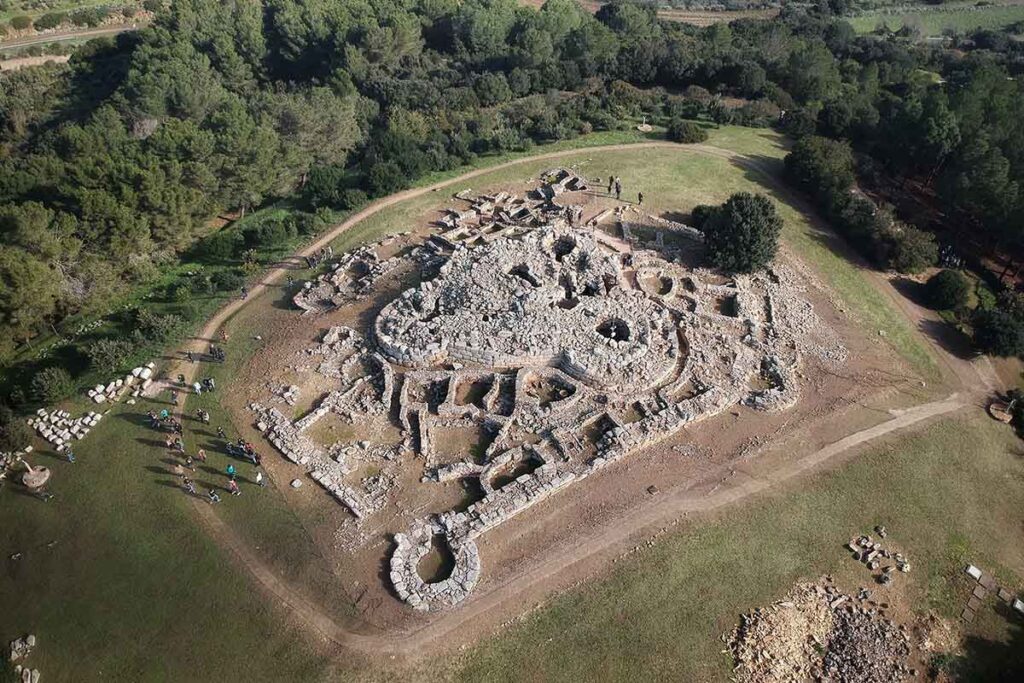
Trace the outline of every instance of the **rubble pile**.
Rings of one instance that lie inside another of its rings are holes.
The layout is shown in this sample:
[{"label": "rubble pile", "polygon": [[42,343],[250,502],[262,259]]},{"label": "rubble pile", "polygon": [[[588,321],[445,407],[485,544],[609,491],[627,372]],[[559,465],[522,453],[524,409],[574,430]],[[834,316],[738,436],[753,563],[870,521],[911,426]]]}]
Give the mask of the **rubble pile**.
[{"label": "rubble pile", "polygon": [[41,407],[36,413],[36,417],[28,419],[28,424],[42,438],[52,445],[57,452],[63,452],[72,441],[83,439],[99,422],[103,416],[98,413],[91,411],[80,417],[74,419],[69,412],[62,410],[47,411]]},{"label": "rubble pile", "polygon": [[742,615],[740,624],[728,639],[730,649],[735,661],[734,673],[737,680],[746,683],[770,683],[787,681],[810,680],[820,667],[820,655],[833,629],[833,613],[829,606],[828,594],[822,586],[808,584],[798,586],[783,600],[769,607],[756,609],[752,614]]},{"label": "rubble pile", "polygon": [[36,635],[29,634],[27,636],[11,641],[9,645],[9,662],[14,664],[13,671],[19,681],[26,683],[38,683],[41,677],[39,670],[30,668],[19,661],[28,657],[36,645]]},{"label": "rubble pile", "polygon": [[835,610],[834,626],[829,638],[821,669],[820,680],[838,683],[850,681],[865,683],[889,683],[910,678],[914,675],[907,663],[911,652],[910,638],[904,627],[898,626],[889,619],[881,618],[861,606]]},{"label": "rubble pile", "polygon": [[733,679],[742,683],[778,683],[802,680],[813,680],[840,683],[855,681],[866,683],[888,683],[910,679],[918,673],[909,667],[911,643],[907,629],[882,616],[868,599],[868,593],[864,590],[857,598],[840,592],[826,576],[820,583],[798,585],[781,601],[741,617],[741,623],[730,635],[724,636],[734,661]]},{"label": "rubble pile", "polygon": [[[853,553],[854,559],[865,564],[871,572],[878,572],[877,581],[883,585],[890,584],[896,572],[909,573],[911,569],[910,563],[902,553],[885,548],[881,542],[873,540],[868,534],[850,540],[846,547]],[[887,534],[885,526],[878,526],[875,530],[883,540]]]},{"label": "rubble pile", "polygon": [[[329,272],[322,275],[312,282],[306,282],[303,287],[293,298],[293,303],[307,313],[324,313],[362,298],[379,282],[393,277],[396,270],[406,264],[407,258],[393,257],[380,260],[376,251],[381,245],[394,239],[390,238],[376,245],[365,246],[344,255],[333,264]],[[422,256],[423,248],[416,248],[409,257],[414,260]]]},{"label": "rubble pile", "polygon": [[99,384],[88,390],[87,395],[96,403],[103,403],[109,400],[114,401],[118,400],[125,395],[130,393],[133,398],[137,397],[151,384],[155,366],[155,362],[151,362],[146,365],[135,368],[123,378],[115,379],[105,385]]}]

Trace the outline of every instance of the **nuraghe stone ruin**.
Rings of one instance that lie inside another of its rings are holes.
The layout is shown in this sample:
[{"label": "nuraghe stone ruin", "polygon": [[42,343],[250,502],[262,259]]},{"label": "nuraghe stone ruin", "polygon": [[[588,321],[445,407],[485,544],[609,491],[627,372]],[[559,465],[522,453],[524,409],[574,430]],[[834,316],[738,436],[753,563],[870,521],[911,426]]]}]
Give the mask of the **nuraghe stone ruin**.
[{"label": "nuraghe stone ruin", "polygon": [[[441,231],[404,255],[379,259],[377,244],[351,252],[295,297],[295,304],[308,313],[324,312],[374,294],[379,283],[411,263],[424,277],[383,306],[367,331],[334,326],[306,354],[320,373],[341,384],[296,421],[274,408],[252,403],[259,430],[361,521],[383,507],[394,488],[387,471],[358,483],[345,483],[356,459],[395,461],[403,448],[421,458],[423,481],[477,480],[483,497],[464,508],[414,520],[407,532],[394,534],[389,576],[396,595],[419,611],[456,606],[472,592],[483,571],[475,541],[515,515],[644,447],[740,403],[762,410],[782,410],[799,399],[798,370],[802,353],[811,352],[842,360],[839,343],[811,348],[820,322],[794,285],[795,274],[781,264],[756,275],[728,277],[686,264],[670,241],[700,248],[700,232],[632,209],[607,210],[582,226],[580,206],[559,206],[553,199],[564,192],[584,190],[586,181],[567,169],[545,172],[541,186],[525,199],[504,192],[491,196],[455,195],[470,208],[450,209],[439,222]],[[338,443],[325,450],[306,431],[328,413],[347,421],[398,420],[405,442],[396,448]],[[480,455],[442,464],[435,457],[434,434],[440,427],[475,426],[490,440]],[[449,577],[425,582],[416,567],[439,541],[446,544],[455,563]],[[637,235],[654,227],[654,241],[642,243]],[[603,229],[611,223],[622,238]]]}]

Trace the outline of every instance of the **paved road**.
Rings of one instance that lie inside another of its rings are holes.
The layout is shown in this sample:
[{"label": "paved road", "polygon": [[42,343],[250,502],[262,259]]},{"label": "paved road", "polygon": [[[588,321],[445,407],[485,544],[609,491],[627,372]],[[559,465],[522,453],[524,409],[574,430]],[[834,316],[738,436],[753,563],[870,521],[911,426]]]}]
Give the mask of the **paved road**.
[{"label": "paved road", "polygon": [[[948,414],[973,403],[971,398],[987,390],[987,382],[978,373],[955,373],[964,392],[903,411],[887,421],[849,435],[821,449],[760,477],[747,475],[707,496],[682,489],[659,496],[614,521],[613,525],[600,528],[545,561],[512,575],[501,583],[478,587],[467,604],[441,615],[417,629],[398,633],[364,634],[336,622],[317,605],[308,601],[275,574],[231,528],[223,523],[212,506],[196,499],[195,510],[217,541],[230,549],[262,588],[282,601],[297,619],[334,643],[370,654],[385,654],[412,658],[432,652],[438,641],[458,628],[543,585],[557,575],[598,554],[624,544],[636,532],[678,519],[684,513],[710,510],[736,502],[813,469],[862,444],[916,426],[929,419]],[[710,145],[681,145],[659,142],[604,146],[548,153],[471,171],[461,176],[429,186],[407,190],[376,201],[338,225],[295,255],[300,257],[313,254],[364,219],[392,205],[439,190],[500,169],[573,154],[656,148],[674,149],[680,153],[725,158],[764,177],[765,183],[785,192],[773,175],[770,164]],[[190,348],[201,353],[220,328],[236,312],[285,275],[289,268],[282,266],[268,271],[262,281],[251,289],[248,299],[229,302],[206,324]],[[196,370],[194,364],[183,363],[166,373],[171,377],[182,371],[190,383]],[[875,284],[899,296],[884,278]],[[949,355],[940,347],[934,348],[938,355]]]},{"label": "paved road", "polygon": [[125,32],[137,30],[143,25],[137,24],[110,26],[95,29],[62,31],[50,33],[43,33],[22,38],[18,38],[0,42],[0,50],[5,50],[25,47],[40,44],[44,44],[119,34]]}]

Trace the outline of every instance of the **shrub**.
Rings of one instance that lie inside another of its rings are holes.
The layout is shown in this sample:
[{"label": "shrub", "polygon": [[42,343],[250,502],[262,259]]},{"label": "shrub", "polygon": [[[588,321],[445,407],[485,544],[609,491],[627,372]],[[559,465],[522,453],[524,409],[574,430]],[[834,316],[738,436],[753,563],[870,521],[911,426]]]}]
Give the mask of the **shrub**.
[{"label": "shrub", "polygon": [[246,280],[239,272],[232,270],[225,270],[216,272],[211,278],[211,283],[218,291],[226,291],[239,290]]},{"label": "shrub", "polygon": [[702,229],[702,227],[711,216],[717,211],[718,207],[707,205],[696,205],[691,212],[691,221],[694,227],[698,229]]},{"label": "shrub", "polygon": [[185,321],[179,316],[172,314],[159,315],[146,309],[137,309],[136,314],[136,326],[143,339],[152,342],[163,342],[184,331]]},{"label": "shrub", "polygon": [[888,256],[887,261],[890,267],[902,273],[917,273],[935,264],[938,257],[938,247],[932,234],[911,226],[896,222],[886,239]]},{"label": "shrub", "polygon": [[33,437],[33,433],[24,420],[18,417],[8,406],[0,404],[0,451],[16,451],[22,449],[31,443]]},{"label": "shrub", "polygon": [[103,7],[96,7],[92,8],[85,8],[77,11],[70,15],[71,22],[77,26],[82,26],[95,27],[100,25],[109,14],[109,8]]},{"label": "shrub", "polygon": [[164,5],[164,0],[144,0],[142,5],[145,10],[149,12],[157,12],[163,9]]},{"label": "shrub", "polygon": [[64,12],[46,13],[34,21],[34,25],[37,30],[47,30],[55,28],[68,21],[68,14]]},{"label": "shrub", "polygon": [[668,139],[680,143],[700,143],[708,140],[708,133],[704,128],[694,122],[681,119],[674,119],[668,124],[667,135]]},{"label": "shrub", "polygon": [[836,205],[836,196],[844,194],[851,188],[855,180],[853,154],[848,144],[817,136],[808,136],[800,139],[785,159],[785,169],[788,180],[815,198],[825,206]]},{"label": "shrub", "polygon": [[926,300],[931,307],[937,310],[960,310],[966,306],[969,298],[970,286],[966,277],[958,271],[946,269],[941,271],[930,278],[926,285],[925,292]]},{"label": "shrub", "polygon": [[198,253],[204,260],[211,261],[228,260],[234,258],[241,248],[241,236],[236,232],[229,230],[222,230],[203,239],[199,244]]},{"label": "shrub", "polygon": [[1024,351],[1024,324],[1020,319],[1001,309],[977,310],[972,321],[974,332],[974,342],[977,348],[984,353],[1002,357],[1020,356]]},{"label": "shrub", "polygon": [[358,209],[367,203],[369,199],[366,193],[359,189],[351,188],[343,191],[340,197],[339,208],[349,210]]},{"label": "shrub", "polygon": [[19,31],[29,29],[33,24],[32,19],[26,15],[18,15],[11,18],[10,23],[12,28]]},{"label": "shrub", "polygon": [[731,272],[751,272],[762,268],[769,263],[777,251],[779,237],[782,227],[782,221],[773,204],[766,196],[747,193],[738,193],[731,196],[721,207],[716,209],[704,220],[702,228],[709,258],[718,267]]},{"label": "shrub", "polygon": [[37,373],[33,378],[30,385],[33,394],[38,400],[49,403],[56,403],[70,396],[74,389],[74,383],[70,375],[65,369],[58,367],[48,367]]},{"label": "shrub", "polygon": [[130,341],[123,339],[102,339],[87,346],[85,350],[86,355],[92,368],[102,372],[112,372],[120,369],[134,349],[134,345]]},{"label": "shrub", "polygon": [[367,175],[367,182],[372,195],[377,197],[384,196],[399,191],[407,186],[406,178],[397,164],[393,162],[378,162],[372,165]]},{"label": "shrub", "polygon": [[347,185],[350,176],[343,165],[338,165],[317,166],[311,169],[308,175],[307,181],[303,189],[303,193],[307,202],[311,208],[315,209],[322,206],[341,207],[341,196]]},{"label": "shrub", "polygon": [[244,242],[247,247],[252,248],[258,246],[272,246],[279,245],[298,234],[293,223],[275,218],[273,219],[266,219],[253,226],[246,229],[243,233]]}]

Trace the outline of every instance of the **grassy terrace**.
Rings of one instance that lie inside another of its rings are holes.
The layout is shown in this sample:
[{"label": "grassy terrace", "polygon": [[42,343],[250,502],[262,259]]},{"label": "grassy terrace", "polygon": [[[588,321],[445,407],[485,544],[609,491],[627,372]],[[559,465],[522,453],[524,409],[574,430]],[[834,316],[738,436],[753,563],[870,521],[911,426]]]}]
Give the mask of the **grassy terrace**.
[{"label": "grassy terrace", "polygon": [[59,12],[72,12],[87,8],[105,6],[115,8],[131,6],[141,7],[141,1],[134,2],[130,0],[50,0],[45,8],[33,7],[34,3],[15,0],[16,1],[8,3],[9,8],[0,10],[0,22],[8,22],[13,16],[25,15],[35,18],[48,13]]},{"label": "grassy terrace", "polygon": [[891,13],[881,12],[862,15],[846,19],[857,32],[862,34],[872,32],[879,24],[885,24],[891,30],[896,31],[906,23],[920,28],[924,36],[940,36],[948,28],[962,34],[978,29],[997,29],[1024,20],[1024,4],[1008,4],[988,6],[976,6],[972,3],[946,5],[939,7],[923,7]]}]

